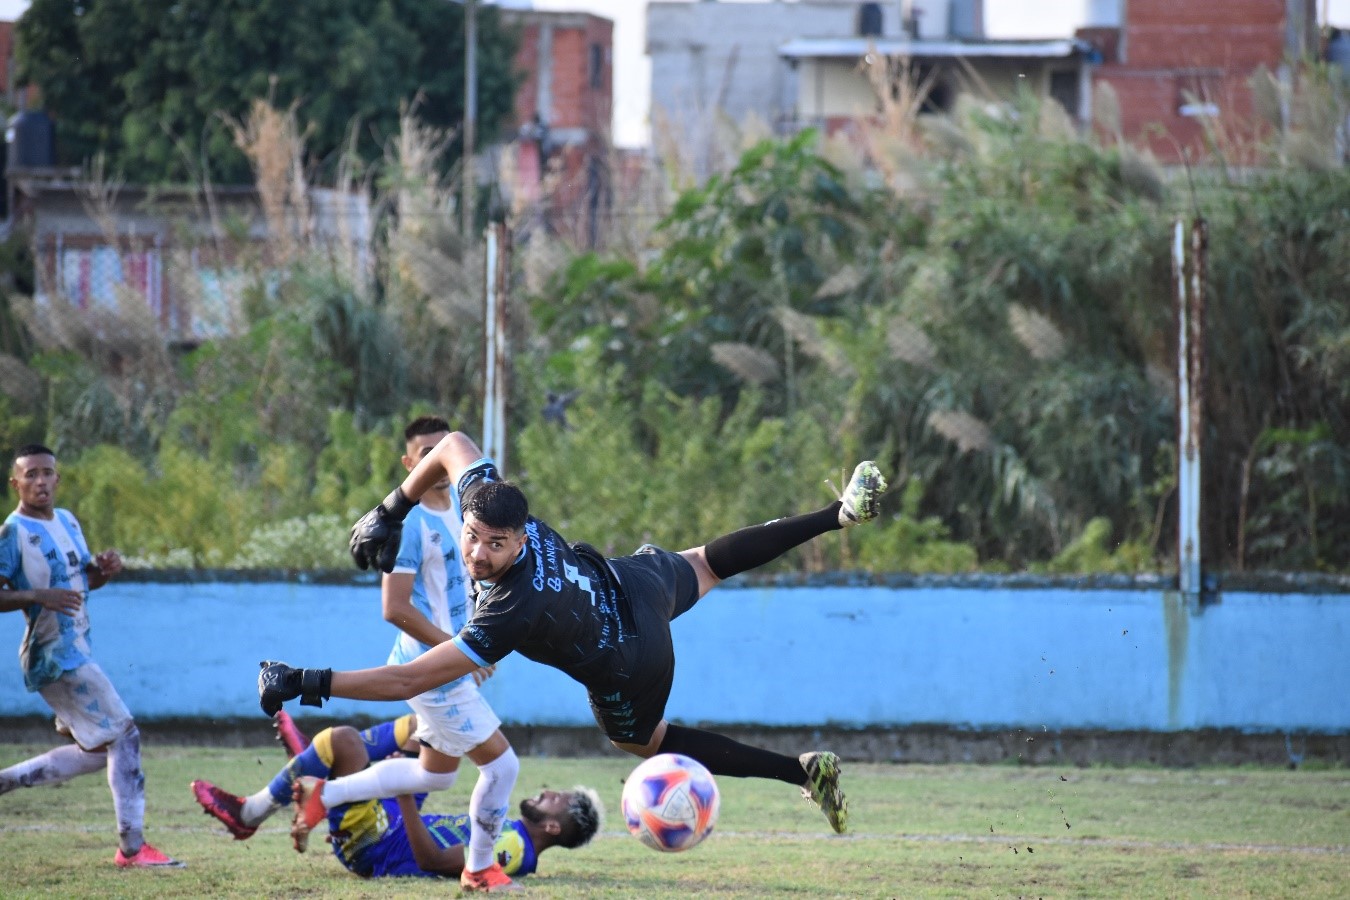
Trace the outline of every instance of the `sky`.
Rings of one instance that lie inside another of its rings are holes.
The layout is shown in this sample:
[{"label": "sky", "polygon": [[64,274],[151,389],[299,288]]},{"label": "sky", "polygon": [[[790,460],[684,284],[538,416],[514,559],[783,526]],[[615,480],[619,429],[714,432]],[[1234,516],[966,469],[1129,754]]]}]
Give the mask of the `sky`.
[{"label": "sky", "polygon": [[[614,142],[621,147],[643,147],[649,140],[648,113],[650,86],[650,65],[645,54],[646,0],[532,0],[536,9],[591,12],[614,21]],[[999,39],[1067,37],[1085,20],[1091,7],[1102,4],[1103,0],[985,0],[985,26],[988,37]],[[1350,29],[1350,0],[1315,0],[1320,21]],[[14,20],[29,6],[28,0],[0,0],[0,20]],[[763,0],[732,0],[736,2],[767,2]],[[519,0],[514,0],[510,5],[525,5]]]}]

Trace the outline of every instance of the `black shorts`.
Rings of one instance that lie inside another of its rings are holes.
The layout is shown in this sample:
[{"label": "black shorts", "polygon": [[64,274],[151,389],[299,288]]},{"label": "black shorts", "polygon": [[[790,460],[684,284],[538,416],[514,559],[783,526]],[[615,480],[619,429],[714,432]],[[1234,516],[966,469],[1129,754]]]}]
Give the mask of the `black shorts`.
[{"label": "black shorts", "polygon": [[699,598],[697,576],[691,564],[677,553],[648,546],[631,556],[609,559],[610,565],[620,580],[623,594],[631,612],[636,640],[627,653],[623,682],[609,691],[589,691],[591,708],[598,725],[610,740],[622,743],[646,744],[663,718],[673,679],[675,661],[669,623],[691,608]]}]

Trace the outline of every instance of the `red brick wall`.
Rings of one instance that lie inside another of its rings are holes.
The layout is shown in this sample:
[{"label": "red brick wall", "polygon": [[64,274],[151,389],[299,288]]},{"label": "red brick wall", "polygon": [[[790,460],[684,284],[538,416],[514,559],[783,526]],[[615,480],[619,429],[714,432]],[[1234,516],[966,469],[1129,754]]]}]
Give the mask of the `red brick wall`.
[{"label": "red brick wall", "polygon": [[14,22],[0,21],[0,93],[7,92],[10,86],[9,82],[10,66],[13,54]]},{"label": "red brick wall", "polygon": [[[1248,79],[1261,65],[1273,71],[1285,60],[1288,0],[1126,0],[1119,58],[1097,68],[1094,80],[1111,84],[1119,98],[1122,130],[1128,139],[1147,145],[1165,162],[1179,162],[1188,148],[1194,154],[1202,151],[1203,126],[1199,120],[1178,113],[1189,92],[1217,105],[1228,131],[1251,132],[1252,102]],[[1306,7],[1306,15],[1315,16],[1314,0],[1297,0]]]},{"label": "red brick wall", "polygon": [[1209,26],[1216,22],[1229,23],[1282,25],[1285,15],[1285,0],[1126,0],[1125,11],[1128,28],[1143,26]]},{"label": "red brick wall", "polygon": [[1220,66],[1253,68],[1263,62],[1267,64],[1281,59],[1284,51],[1284,30],[1282,21],[1274,24],[1251,24],[1213,23],[1205,25],[1151,25],[1127,28],[1125,65],[1136,67],[1188,65]]},{"label": "red brick wall", "polygon": [[[527,20],[521,27],[521,43],[515,62],[517,70],[525,75],[516,99],[515,112],[517,124],[530,123],[537,110],[538,73],[542,64],[550,64],[552,109],[548,124],[553,128],[584,128],[609,132],[612,104],[612,22],[595,16],[569,14],[564,22],[555,20],[553,26],[551,61],[539,60],[540,22]],[[598,87],[592,87],[590,67],[592,45],[600,46],[602,64]]]},{"label": "red brick wall", "polygon": [[[516,57],[516,68],[525,75],[515,101],[516,128],[532,123],[538,110],[538,74],[542,65],[550,66],[550,109],[541,116],[554,142],[547,167],[558,174],[545,217],[555,230],[571,233],[584,243],[593,229],[590,194],[597,165],[607,178],[612,108],[612,22],[601,17],[578,13],[555,14],[522,12],[515,15],[521,31],[521,44]],[[546,174],[540,163],[538,142],[522,139],[517,149],[517,178],[524,196],[533,199],[540,196],[541,178]],[[540,33],[543,22],[552,24],[551,59],[540,59]],[[592,47],[599,47],[597,78],[592,79]]]},{"label": "red brick wall", "polygon": [[517,90],[514,107],[515,125],[519,126],[532,121],[536,110],[539,29],[537,24],[529,23],[520,26],[520,43],[515,60],[515,69],[525,76]]}]

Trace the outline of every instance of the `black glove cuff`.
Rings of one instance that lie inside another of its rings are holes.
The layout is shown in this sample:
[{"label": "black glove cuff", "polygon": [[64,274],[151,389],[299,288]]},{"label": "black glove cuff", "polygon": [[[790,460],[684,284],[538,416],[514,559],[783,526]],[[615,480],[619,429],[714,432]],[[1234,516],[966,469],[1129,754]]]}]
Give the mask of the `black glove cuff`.
[{"label": "black glove cuff", "polygon": [[399,485],[384,499],[380,505],[388,517],[400,522],[404,520],[413,507],[417,505],[418,501],[410,500]]},{"label": "black glove cuff", "polygon": [[301,690],[300,701],[301,705],[321,707],[322,701],[331,697],[331,687],[332,669],[302,669],[301,674]]}]

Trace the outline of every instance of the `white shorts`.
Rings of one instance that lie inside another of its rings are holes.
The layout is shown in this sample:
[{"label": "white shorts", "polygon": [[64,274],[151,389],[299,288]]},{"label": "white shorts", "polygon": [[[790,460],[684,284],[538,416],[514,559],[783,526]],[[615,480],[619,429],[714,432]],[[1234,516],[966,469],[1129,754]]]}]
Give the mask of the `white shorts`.
[{"label": "white shorts", "polygon": [[437,690],[420,695],[407,701],[417,716],[418,726],[413,737],[447,756],[462,757],[488,739],[500,728],[501,722],[474,683],[470,679],[446,693]]},{"label": "white shorts", "polygon": [[59,732],[70,735],[81,748],[91,752],[110,743],[125,734],[134,724],[132,715],[101,668],[92,661],[64,673],[54,682],[39,689],[40,694],[56,715],[56,727]]}]

